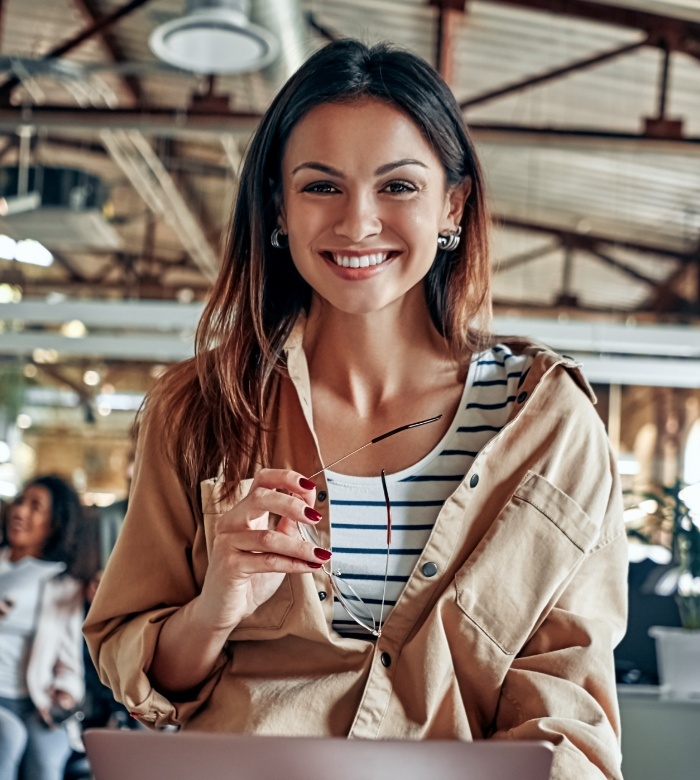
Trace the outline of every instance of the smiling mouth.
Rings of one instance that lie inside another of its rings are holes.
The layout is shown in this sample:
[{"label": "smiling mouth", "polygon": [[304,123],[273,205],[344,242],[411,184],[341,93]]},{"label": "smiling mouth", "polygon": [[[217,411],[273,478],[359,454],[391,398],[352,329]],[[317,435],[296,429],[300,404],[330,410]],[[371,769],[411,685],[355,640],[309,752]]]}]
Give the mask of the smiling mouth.
[{"label": "smiling mouth", "polygon": [[363,255],[344,255],[340,253],[324,252],[322,253],[328,260],[341,267],[348,268],[365,268],[380,265],[397,255],[399,253],[391,251],[387,252],[372,253]]}]

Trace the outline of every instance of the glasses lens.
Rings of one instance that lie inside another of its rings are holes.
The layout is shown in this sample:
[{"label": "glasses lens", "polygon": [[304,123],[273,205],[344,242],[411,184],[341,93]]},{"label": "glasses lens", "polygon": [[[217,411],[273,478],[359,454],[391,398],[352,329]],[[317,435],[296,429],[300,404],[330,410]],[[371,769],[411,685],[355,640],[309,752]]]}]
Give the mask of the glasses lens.
[{"label": "glasses lens", "polygon": [[333,574],[331,577],[335,595],[343,608],[353,620],[365,629],[375,635],[378,634],[376,621],[373,613],[357,594],[350,584],[338,574]]},{"label": "glasses lens", "polygon": [[297,525],[301,536],[303,540],[311,543],[318,547],[322,546],[315,532],[311,527],[304,523],[298,521]]},{"label": "glasses lens", "polygon": [[[335,596],[342,607],[352,619],[368,631],[376,634],[377,628],[375,618],[368,606],[361,599],[349,583],[345,580],[339,572],[335,573],[324,565],[323,570],[329,575]],[[304,540],[317,546],[321,546],[319,541],[313,529],[304,523],[299,523],[298,526],[300,535]]]}]

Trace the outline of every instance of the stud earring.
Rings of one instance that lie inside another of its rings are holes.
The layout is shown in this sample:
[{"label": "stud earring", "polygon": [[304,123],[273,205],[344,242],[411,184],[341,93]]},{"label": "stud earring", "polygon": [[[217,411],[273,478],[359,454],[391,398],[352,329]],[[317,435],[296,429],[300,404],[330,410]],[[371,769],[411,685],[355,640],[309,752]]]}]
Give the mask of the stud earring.
[{"label": "stud earring", "polygon": [[287,235],[279,228],[275,228],[272,232],[270,240],[273,247],[277,249],[283,249],[288,247]]},{"label": "stud earring", "polygon": [[453,231],[448,231],[448,235],[440,234],[439,233],[437,241],[439,249],[447,251],[453,251],[459,246],[462,229],[460,225]]}]

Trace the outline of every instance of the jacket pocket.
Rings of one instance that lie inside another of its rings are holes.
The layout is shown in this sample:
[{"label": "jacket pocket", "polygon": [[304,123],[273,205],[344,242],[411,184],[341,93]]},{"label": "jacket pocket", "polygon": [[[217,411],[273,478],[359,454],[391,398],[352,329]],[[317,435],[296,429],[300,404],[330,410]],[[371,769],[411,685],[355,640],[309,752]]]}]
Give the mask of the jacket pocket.
[{"label": "jacket pocket", "polygon": [[528,472],[506,505],[456,576],[457,603],[466,616],[507,655],[515,655],[522,647],[556,599],[569,576],[592,548],[599,532],[596,525],[576,502],[540,475]]},{"label": "jacket pocket", "polygon": [[[210,479],[200,483],[201,500],[207,553],[209,557],[217,525],[223,515],[248,495],[254,479],[250,478],[240,482],[234,491],[227,496],[224,487],[225,483],[217,479]],[[293,605],[293,594],[289,576],[283,578],[279,588],[269,599],[258,607],[255,612],[240,622],[230,635],[230,639],[240,639],[243,632],[251,631],[251,638],[258,632],[278,630],[282,627]]]}]

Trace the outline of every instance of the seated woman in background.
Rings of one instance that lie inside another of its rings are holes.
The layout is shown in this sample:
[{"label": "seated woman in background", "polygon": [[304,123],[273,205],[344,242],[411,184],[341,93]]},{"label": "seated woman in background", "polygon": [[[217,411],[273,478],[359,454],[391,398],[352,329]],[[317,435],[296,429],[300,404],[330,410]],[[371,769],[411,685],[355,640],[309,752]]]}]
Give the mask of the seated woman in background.
[{"label": "seated woman in background", "polygon": [[166,373],[145,405],[127,516],[84,627],[100,676],[134,715],[147,724],[236,733],[423,739],[544,739],[555,744],[553,779],[620,777],[619,725],[612,650],[625,627],[627,549],[617,475],[592,394],[576,363],[522,339],[500,340],[489,334],[489,227],[482,176],[460,109],[448,87],[428,64],[408,52],[343,39],[314,54],[283,88],[259,124],[243,167],[227,252],[199,327],[197,356]]},{"label": "seated woman in background", "polygon": [[42,476],[31,481],[9,507],[6,513],[4,541],[0,547],[0,779],[5,780],[61,780],[71,750],[67,733],[59,724],[80,702],[84,694],[81,623],[84,615],[84,584],[71,576],[82,509],[77,493],[57,476]]}]

